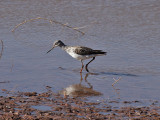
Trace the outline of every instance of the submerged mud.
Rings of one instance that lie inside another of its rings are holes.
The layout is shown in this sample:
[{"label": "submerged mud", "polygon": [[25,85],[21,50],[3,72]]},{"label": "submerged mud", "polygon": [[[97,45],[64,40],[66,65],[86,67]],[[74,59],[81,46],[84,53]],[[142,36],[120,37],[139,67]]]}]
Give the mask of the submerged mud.
[{"label": "submerged mud", "polygon": [[[81,120],[86,120],[90,119],[94,120],[115,119],[131,119],[135,120],[152,119],[160,119],[160,106],[157,106],[154,102],[151,106],[143,107],[136,107],[132,106],[126,107],[121,107],[117,108],[112,106],[107,103],[101,102],[87,102],[87,99],[83,97],[78,97],[72,98],[68,96],[62,96],[59,94],[53,93],[53,92],[49,90],[46,92],[41,93],[33,92],[14,92],[3,89],[3,91],[8,95],[4,96],[0,96],[0,119],[3,120],[55,120],[59,119],[64,120],[70,119]],[[122,102],[125,104],[129,104],[135,102],[135,103],[140,101],[126,101]],[[115,101],[109,101],[112,102],[117,102]]]}]

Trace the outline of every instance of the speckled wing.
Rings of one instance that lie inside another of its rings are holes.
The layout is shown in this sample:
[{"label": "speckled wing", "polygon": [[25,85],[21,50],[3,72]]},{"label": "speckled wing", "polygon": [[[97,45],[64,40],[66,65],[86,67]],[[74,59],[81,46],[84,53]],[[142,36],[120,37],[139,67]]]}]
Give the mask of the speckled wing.
[{"label": "speckled wing", "polygon": [[101,51],[103,50],[94,50],[90,48],[87,47],[77,46],[75,50],[75,54],[76,53],[80,55],[86,55],[99,54],[104,54],[105,56],[106,52]]}]

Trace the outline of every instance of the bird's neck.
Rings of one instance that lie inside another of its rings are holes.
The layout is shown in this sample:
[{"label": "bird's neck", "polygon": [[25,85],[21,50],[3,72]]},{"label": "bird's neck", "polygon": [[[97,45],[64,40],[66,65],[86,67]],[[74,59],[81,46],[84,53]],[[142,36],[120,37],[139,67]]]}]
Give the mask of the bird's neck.
[{"label": "bird's neck", "polygon": [[66,49],[67,45],[63,44],[58,47],[62,48],[64,51]]}]

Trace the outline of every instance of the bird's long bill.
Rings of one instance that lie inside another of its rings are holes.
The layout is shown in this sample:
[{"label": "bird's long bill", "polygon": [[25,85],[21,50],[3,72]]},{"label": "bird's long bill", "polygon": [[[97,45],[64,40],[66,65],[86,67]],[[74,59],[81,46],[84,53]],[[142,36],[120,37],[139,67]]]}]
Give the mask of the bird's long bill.
[{"label": "bird's long bill", "polygon": [[54,46],[47,52],[48,53],[55,48],[54,47]]}]

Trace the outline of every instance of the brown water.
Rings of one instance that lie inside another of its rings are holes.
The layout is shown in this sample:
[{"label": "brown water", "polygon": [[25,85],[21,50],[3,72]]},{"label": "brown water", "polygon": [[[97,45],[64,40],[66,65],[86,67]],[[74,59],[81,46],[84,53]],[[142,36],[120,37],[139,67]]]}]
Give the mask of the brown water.
[{"label": "brown water", "polygon": [[[85,1],[71,0],[65,1],[57,0],[53,1],[49,0],[41,1],[43,0],[20,0],[4,0],[0,2],[0,40],[3,40],[4,45],[3,52],[0,62],[0,89],[6,89],[14,91],[33,91],[40,92],[45,91],[45,86],[51,86],[53,91],[58,92],[80,83],[81,79],[79,72],[81,66],[80,62],[72,58],[58,47],[49,54],[45,53],[51,48],[53,41],[60,39],[65,43],[69,45],[81,45],[97,49],[101,49],[108,52],[107,56],[97,57],[89,66],[89,70],[95,74],[89,74],[86,80],[82,80],[82,88],[89,88],[93,87],[92,90],[102,94],[101,96],[87,98],[90,100],[160,100],[159,94],[160,90],[160,33],[160,1],[156,0],[119,0],[121,1],[113,0],[99,0]],[[21,25],[12,34],[11,30],[18,24],[25,20],[27,20],[39,17],[55,20],[73,27],[78,27],[80,31],[84,31],[85,35],[83,35],[79,32],[67,27],[62,26],[54,23],[52,25],[46,20],[37,20]],[[120,81],[112,88],[113,78],[117,79],[121,77]],[[86,75],[85,70],[82,75],[83,79]],[[2,90],[0,94],[3,95]]]}]

